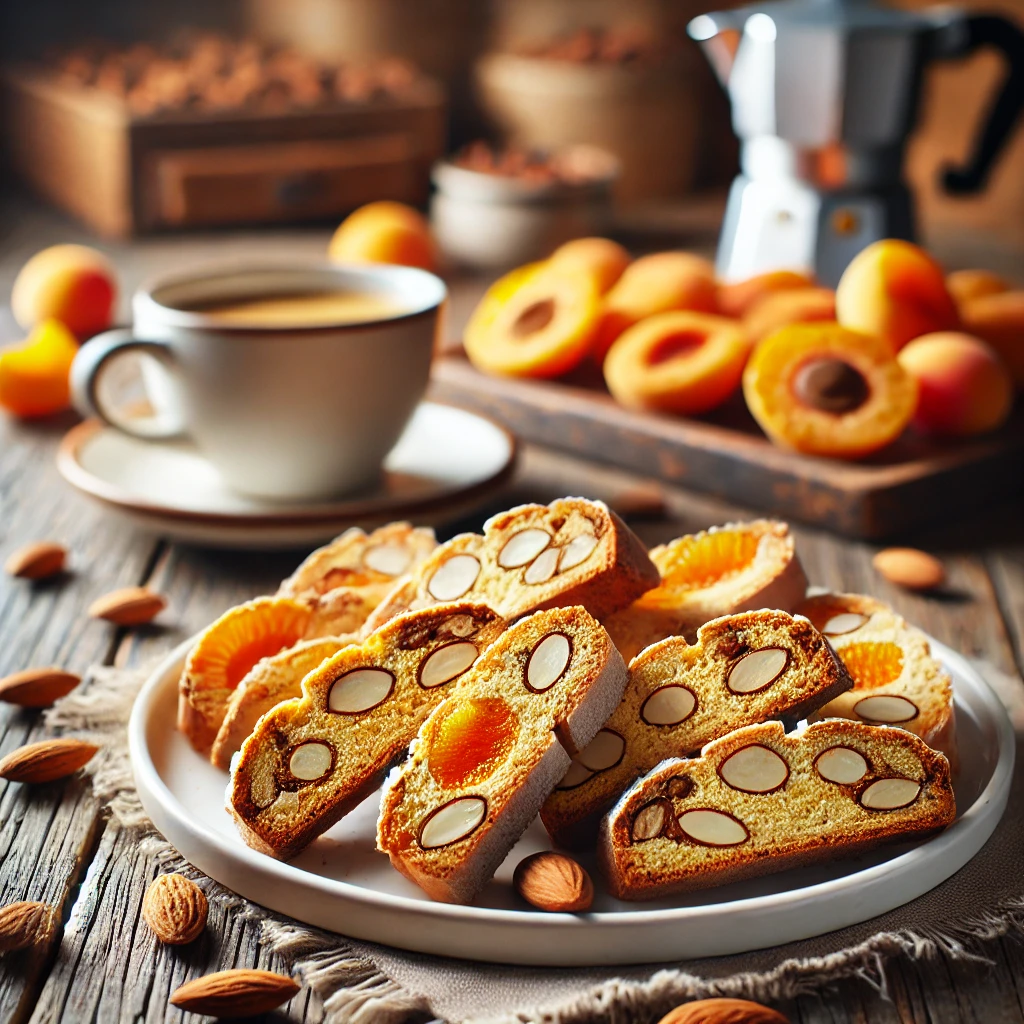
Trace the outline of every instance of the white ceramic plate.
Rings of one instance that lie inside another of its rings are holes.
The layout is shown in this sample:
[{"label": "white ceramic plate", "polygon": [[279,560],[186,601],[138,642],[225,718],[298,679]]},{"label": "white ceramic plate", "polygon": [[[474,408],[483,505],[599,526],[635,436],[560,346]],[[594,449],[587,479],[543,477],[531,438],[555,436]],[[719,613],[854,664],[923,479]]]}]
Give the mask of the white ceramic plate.
[{"label": "white ceramic plate", "polygon": [[510,886],[513,867],[526,855],[549,846],[539,820],[532,825],[473,906],[436,904],[394,870],[374,846],[377,799],[373,796],[291,862],[281,863],[245,847],[223,805],[227,776],[200,757],[174,728],[177,679],[189,644],[182,645],[159,666],[138,697],[129,726],[132,763],[143,806],[161,832],[192,864],[243,896],[309,924],[355,937],[417,951],[486,961],[547,966],[646,963],[743,952],[802,939],[866,920],[915,899],[957,871],[984,845],[1000,819],[1008,797],[1014,758],[1013,728],[1001,703],[964,658],[933,640],[933,650],[953,677],[962,766],[955,786],[959,813],[956,823],[929,841],[882,848],[867,855],[751,880],[649,905],[618,902],[603,894],[595,865],[589,864],[598,887],[593,911],[582,915],[546,914],[523,909]]},{"label": "white ceramic plate", "polygon": [[407,517],[422,525],[434,525],[468,512],[505,481],[515,467],[516,447],[514,436],[489,419],[452,406],[423,401],[399,441],[386,459],[379,487],[346,499],[292,505],[250,498],[229,490],[216,470],[190,442],[146,442],[90,419],[70,430],[57,452],[59,472],[77,489],[148,530],[185,542],[247,548],[281,548],[318,543],[356,525],[368,528]]}]

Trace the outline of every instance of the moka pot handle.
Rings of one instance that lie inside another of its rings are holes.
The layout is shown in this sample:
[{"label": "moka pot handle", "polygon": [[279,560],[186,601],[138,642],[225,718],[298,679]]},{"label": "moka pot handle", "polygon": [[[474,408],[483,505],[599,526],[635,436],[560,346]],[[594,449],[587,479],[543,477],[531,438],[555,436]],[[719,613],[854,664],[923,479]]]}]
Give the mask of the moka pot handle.
[{"label": "moka pot handle", "polygon": [[955,33],[948,30],[937,32],[935,57],[953,58],[966,56],[983,47],[989,46],[1001,51],[1005,59],[1006,75],[976,138],[972,154],[961,167],[947,165],[942,172],[942,184],[946,191],[955,195],[966,195],[978,192],[985,186],[989,174],[1024,110],[1024,33],[1014,22],[996,15],[982,14],[956,19]]}]

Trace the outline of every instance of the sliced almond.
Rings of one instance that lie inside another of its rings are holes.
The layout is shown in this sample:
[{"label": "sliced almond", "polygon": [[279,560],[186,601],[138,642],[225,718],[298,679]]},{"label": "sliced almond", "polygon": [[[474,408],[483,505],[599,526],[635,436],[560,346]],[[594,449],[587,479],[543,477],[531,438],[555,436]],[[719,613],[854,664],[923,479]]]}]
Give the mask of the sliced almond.
[{"label": "sliced almond", "polygon": [[42,708],[51,706],[56,700],[66,695],[82,681],[78,675],[53,667],[27,669],[0,679],[0,701],[28,708]]},{"label": "sliced almond", "polygon": [[142,918],[161,942],[172,945],[183,945],[194,941],[205,928],[208,912],[208,902],[206,896],[196,884],[181,874],[172,873],[159,876],[150,885],[145,894],[142,906]]},{"label": "sliced almond", "polygon": [[696,706],[696,698],[690,690],[681,685],[671,684],[655,690],[644,702],[640,710],[640,716],[647,724],[656,726],[677,725],[691,716]]},{"label": "sliced almond", "polygon": [[363,556],[363,563],[367,568],[385,575],[396,577],[406,572],[414,556],[408,546],[399,544],[384,544],[374,546],[366,550]]},{"label": "sliced almond", "polygon": [[768,647],[748,653],[738,660],[729,671],[727,678],[727,687],[734,693],[743,695],[762,691],[772,684],[785,672],[789,662],[789,651],[779,647]]},{"label": "sliced almond", "polygon": [[838,636],[850,633],[860,628],[869,621],[869,616],[857,613],[845,612],[833,616],[823,625],[822,632],[825,636]]},{"label": "sliced almond", "polygon": [[290,977],[262,970],[250,969],[234,969],[213,973],[186,983],[178,988],[170,997],[171,1004],[188,1012],[222,1018],[250,1017],[267,1013],[282,1005],[299,992],[300,986]]},{"label": "sliced almond", "polygon": [[545,582],[552,578],[558,568],[559,554],[559,548],[548,548],[539,555],[527,568],[523,577],[525,584],[537,584]]},{"label": "sliced almond", "polygon": [[89,761],[99,749],[96,745],[82,740],[67,738],[53,738],[20,747],[6,755],[0,762],[0,777],[12,781],[33,784],[48,783],[71,775]]},{"label": "sliced almond", "polygon": [[594,772],[606,770],[617,765],[622,759],[625,748],[625,739],[616,732],[608,729],[601,729],[590,743],[577,756],[577,760],[585,767]]},{"label": "sliced almond", "polygon": [[386,670],[375,668],[361,668],[350,671],[334,682],[328,694],[328,711],[349,715],[362,714],[383,703],[391,694],[395,684],[394,676]]},{"label": "sliced almond", "polygon": [[556,632],[547,635],[536,644],[528,660],[525,673],[525,686],[533,692],[545,692],[561,678],[569,664],[572,652],[571,642],[565,634]]},{"label": "sliced almond", "polygon": [[504,545],[498,555],[497,562],[500,567],[508,569],[515,568],[525,565],[531,561],[544,550],[551,543],[552,537],[547,531],[537,528],[527,528],[513,535]]},{"label": "sliced almond", "polygon": [[477,558],[468,554],[458,554],[448,559],[434,572],[427,585],[427,590],[439,602],[453,601],[463,596],[474,584],[482,566]]},{"label": "sliced almond", "polygon": [[592,778],[594,773],[574,759],[566,773],[556,788],[563,790],[572,789],[582,784]]},{"label": "sliced almond", "polygon": [[636,815],[633,822],[631,835],[633,843],[647,841],[660,835],[671,808],[665,800],[659,799],[646,804]]},{"label": "sliced almond", "polygon": [[856,703],[853,708],[854,713],[866,721],[882,723],[898,723],[911,720],[918,715],[918,709],[914,703],[903,697],[895,695],[878,695],[864,698]]},{"label": "sliced almond", "polygon": [[432,812],[424,822],[420,829],[419,844],[425,850],[440,848],[461,840],[472,834],[485,819],[487,805],[485,799],[475,796],[468,796],[455,799]]},{"label": "sliced almond", "polygon": [[747,840],[749,834],[745,826],[734,817],[726,813],[710,809],[697,809],[684,812],[678,817],[678,824],[686,836],[703,845],[721,847],[740,845]]},{"label": "sliced almond", "polygon": [[422,687],[430,689],[448,682],[460,675],[473,665],[478,655],[477,646],[468,641],[458,641],[446,645],[436,650],[424,660],[419,671],[419,682]]},{"label": "sliced almond", "polygon": [[760,744],[752,744],[734,753],[722,763],[719,769],[720,776],[730,787],[744,792],[757,794],[774,792],[784,785],[789,775],[789,767],[786,761],[775,752]]},{"label": "sliced almond", "polygon": [[329,773],[333,765],[334,756],[331,747],[324,742],[316,741],[309,741],[296,746],[289,757],[289,770],[294,777],[303,781],[316,781]]},{"label": "sliced almond", "polygon": [[56,910],[51,906],[43,902],[31,901],[22,901],[0,907],[0,953],[12,952],[34,947],[43,947],[47,945],[57,929],[58,917]]},{"label": "sliced almond", "polygon": [[920,784],[912,780],[900,778],[884,778],[871,783],[861,794],[860,803],[866,808],[876,810],[889,810],[901,808],[913,803],[920,791]]},{"label": "sliced almond", "polygon": [[551,912],[578,913],[589,909],[593,900],[594,889],[589,875],[584,868],[573,859],[563,854],[548,851],[531,855],[518,864],[513,874],[513,883],[520,896],[534,907]]},{"label": "sliced almond", "polygon": [[836,746],[824,751],[815,761],[815,767],[821,777],[827,781],[842,785],[850,785],[859,781],[868,771],[868,763],[861,753],[851,748],[843,746]]},{"label": "sliced almond", "polygon": [[558,571],[563,572],[575,567],[586,561],[598,546],[598,539],[593,533],[583,533],[571,540],[561,551],[558,564]]},{"label": "sliced almond", "polygon": [[132,626],[150,623],[167,605],[166,599],[161,595],[145,587],[127,587],[112,592],[98,599],[91,604],[88,610],[90,617],[103,619],[119,626]]},{"label": "sliced almond", "polygon": [[53,576],[63,571],[66,561],[67,551],[62,545],[51,541],[39,541],[27,544],[11,553],[5,562],[4,569],[10,576],[33,580],[42,580]]}]

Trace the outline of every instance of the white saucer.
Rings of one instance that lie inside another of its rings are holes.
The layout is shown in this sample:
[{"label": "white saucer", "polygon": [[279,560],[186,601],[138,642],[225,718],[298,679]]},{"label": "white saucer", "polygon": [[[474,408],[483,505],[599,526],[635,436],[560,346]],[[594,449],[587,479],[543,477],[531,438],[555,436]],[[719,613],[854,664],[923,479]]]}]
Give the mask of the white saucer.
[{"label": "white saucer", "polygon": [[243,548],[281,548],[306,545],[329,539],[352,525],[368,528],[397,519],[409,518],[424,526],[459,517],[476,506],[511,475],[516,460],[516,441],[510,433],[489,419],[452,406],[423,401],[399,441],[386,459],[379,487],[347,498],[300,504],[282,504],[240,495],[227,488],[217,471],[190,442],[154,442],[137,439],[92,419],[77,426],[66,435],[57,454],[58,471],[78,490],[147,529],[186,542]]},{"label": "white saucer", "polygon": [[244,845],[223,805],[227,776],[196,753],[174,726],[178,679],[191,640],[172,653],[147,681],[133,709],[128,733],[135,779],[144,808],[164,836],[195,866],[241,895],[304,922],[355,937],[417,951],[494,962],[549,966],[648,963],[738,953],[795,941],[861,922],[909,902],[944,881],[972,858],[990,837],[1007,805],[1014,760],[1014,733],[1004,707],[966,659],[933,640],[932,649],[953,678],[961,768],[955,787],[959,815],[952,826],[929,840],[879,848],[867,854],[647,904],[620,903],[605,894],[596,865],[583,858],[595,881],[594,911],[586,914],[546,914],[529,910],[516,899],[511,883],[513,867],[525,856],[550,845],[539,820],[534,822],[473,906],[432,903],[417,887],[396,872],[374,844],[378,797],[372,796],[290,863],[281,863]]}]

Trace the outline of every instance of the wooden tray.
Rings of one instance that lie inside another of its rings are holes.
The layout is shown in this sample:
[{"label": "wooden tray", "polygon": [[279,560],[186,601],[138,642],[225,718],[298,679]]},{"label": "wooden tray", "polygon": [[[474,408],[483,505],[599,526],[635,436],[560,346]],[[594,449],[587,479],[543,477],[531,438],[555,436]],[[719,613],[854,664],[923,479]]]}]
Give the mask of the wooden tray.
[{"label": "wooden tray", "polygon": [[1024,492],[1024,417],[1019,414],[1000,432],[975,441],[940,445],[908,436],[872,458],[854,464],[801,455],[775,447],[761,433],[739,398],[701,421],[628,410],[614,402],[593,371],[556,382],[487,377],[474,369],[462,354],[448,354],[434,361],[431,396],[492,416],[526,440],[658,478],[762,511],[820,526],[848,536],[875,539],[907,532],[929,523],[952,520],[995,501]]}]

